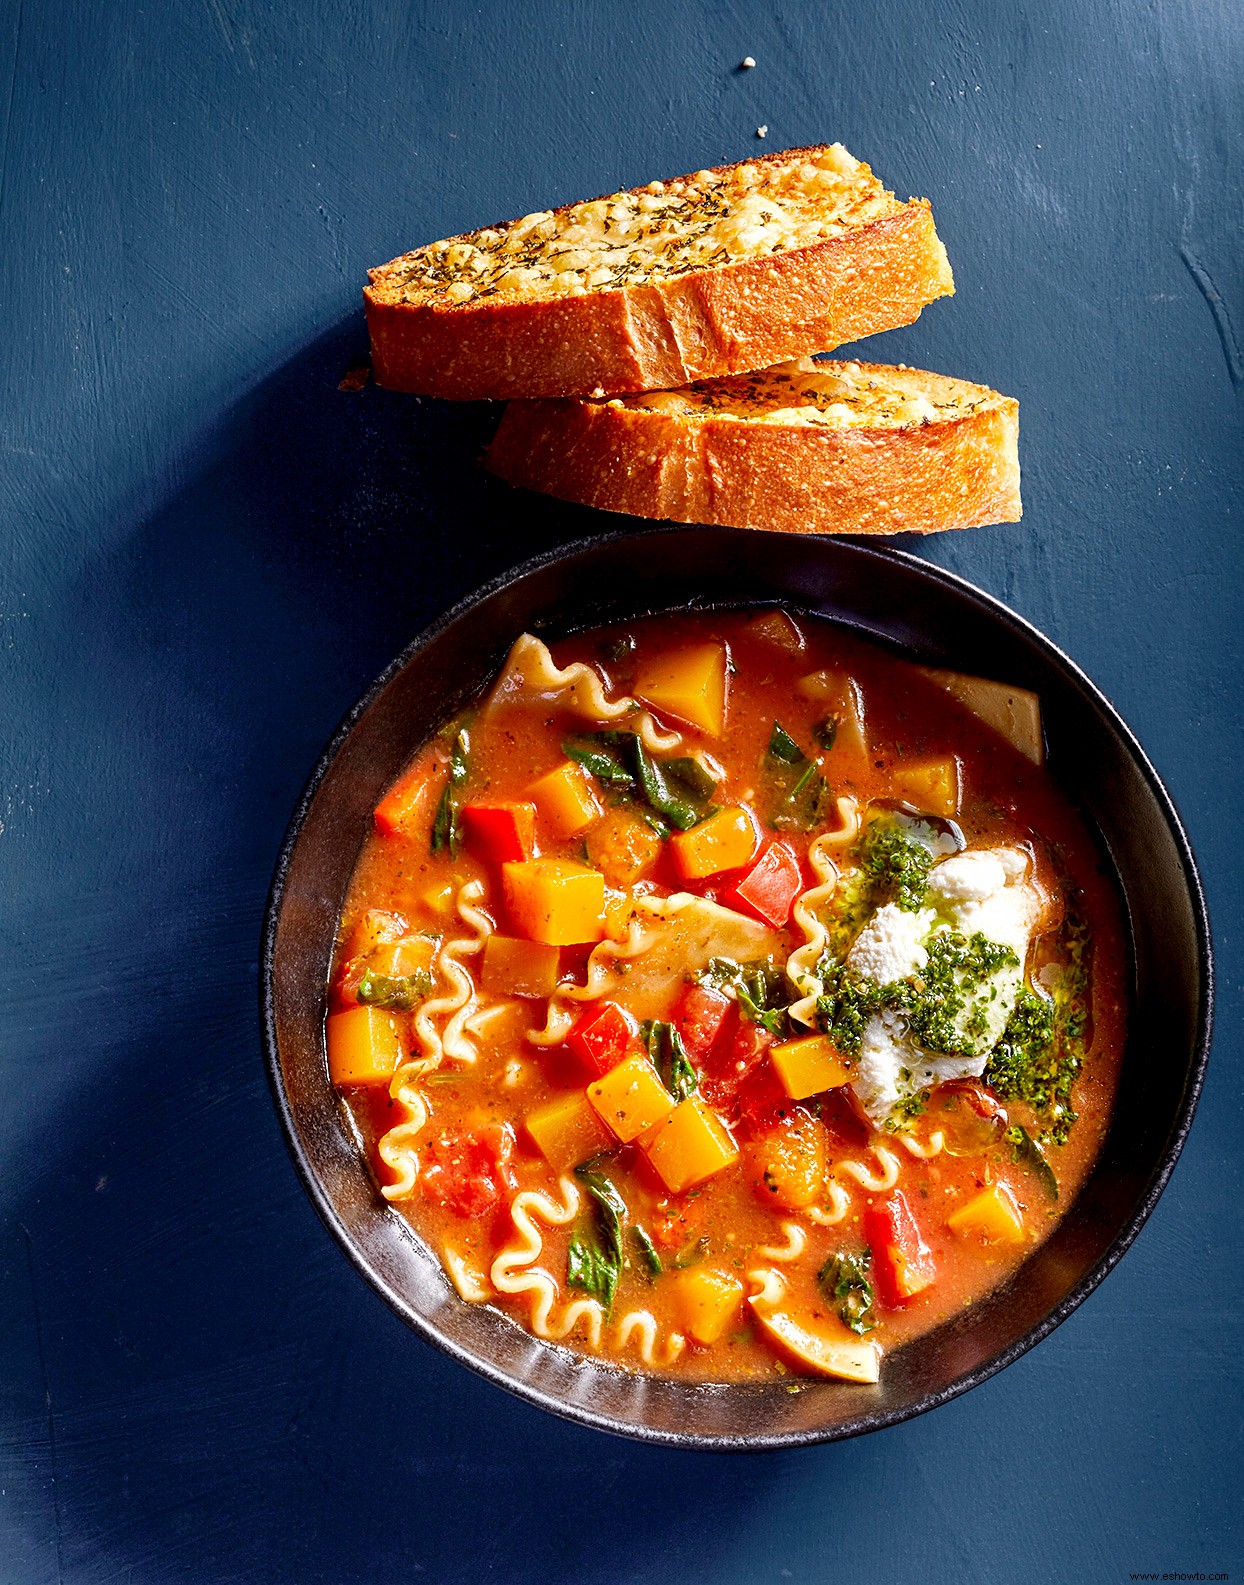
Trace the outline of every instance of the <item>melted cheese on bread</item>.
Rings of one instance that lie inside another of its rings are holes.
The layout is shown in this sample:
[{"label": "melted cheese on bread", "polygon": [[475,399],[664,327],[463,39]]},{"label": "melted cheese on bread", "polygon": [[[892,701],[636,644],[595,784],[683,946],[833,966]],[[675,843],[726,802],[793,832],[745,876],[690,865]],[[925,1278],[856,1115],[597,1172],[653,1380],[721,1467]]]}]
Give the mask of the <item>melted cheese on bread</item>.
[{"label": "melted cheese on bread", "polygon": [[506,224],[439,241],[403,256],[378,273],[375,284],[394,300],[413,303],[434,300],[463,305],[487,298],[528,299],[567,296],[628,287],[812,246],[902,210],[905,206],[839,143],[710,170],[554,210],[533,213]]},{"label": "melted cheese on bread", "polygon": [[836,428],[895,429],[964,417],[1006,400],[986,388],[902,366],[887,367],[848,362],[819,362],[812,358],[803,358],[755,373],[701,382],[672,391],[644,393],[612,400],[611,405],[642,412],[660,413],[698,423],[711,418],[756,423]]}]

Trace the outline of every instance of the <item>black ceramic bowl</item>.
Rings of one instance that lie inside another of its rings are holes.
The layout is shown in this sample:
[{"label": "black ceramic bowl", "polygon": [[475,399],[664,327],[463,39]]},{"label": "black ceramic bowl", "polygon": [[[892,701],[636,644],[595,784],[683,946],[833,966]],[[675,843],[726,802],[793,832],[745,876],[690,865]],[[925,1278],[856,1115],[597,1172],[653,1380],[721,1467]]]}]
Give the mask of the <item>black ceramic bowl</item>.
[{"label": "black ceramic bowl", "polygon": [[[418,1332],[491,1380],[541,1407],[601,1429],[687,1446],[752,1449],[830,1440],[889,1425],[935,1406],[1006,1366],[1068,1316],[1122,1256],[1157,1201],[1188,1131],[1207,1059],[1213,977],[1207,919],[1193,856],[1170,798],[1130,731],[1101,694],[1060,651],[1005,607],[966,583],[907,554],[839,541],[713,528],[675,528],[575,543],[529,563],[458,606],[411,645],[351,712],[318,765],[291,824],[270,895],[263,954],[263,1016],[272,1084],[291,1150],[307,1191],[353,1264]],[[417,747],[491,680],[513,638],[524,629],[551,636],[647,612],[764,602],[820,613],[920,660],[1029,687],[1041,695],[1051,771],[1101,834],[1125,899],[1134,965],[1130,1030],[1113,1123],[1095,1171],[1051,1238],[989,1299],[890,1356],[877,1387],[818,1381],[793,1395],[781,1383],[709,1387],[631,1375],[538,1341],[490,1308],[463,1303],[446,1281],[436,1258],[377,1192],[328,1081],[323,1036],[326,982],[339,910],[377,798]]]}]

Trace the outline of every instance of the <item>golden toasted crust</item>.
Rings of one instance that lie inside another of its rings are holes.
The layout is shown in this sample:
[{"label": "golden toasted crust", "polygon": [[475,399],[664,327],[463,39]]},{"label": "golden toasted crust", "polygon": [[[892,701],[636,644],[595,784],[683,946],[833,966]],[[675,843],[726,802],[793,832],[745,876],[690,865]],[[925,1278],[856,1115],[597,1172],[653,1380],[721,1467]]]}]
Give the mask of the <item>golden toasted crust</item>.
[{"label": "golden toasted crust", "polygon": [[490,469],[511,483],[604,509],[646,517],[777,530],[858,535],[929,532],[1019,520],[1018,403],[986,388],[919,371],[830,362],[815,366],[829,374],[848,370],[884,381],[893,376],[907,393],[915,379],[948,415],[911,423],[881,425],[768,421],[709,413],[699,418],[605,401],[511,401],[485,459]]},{"label": "golden toasted crust", "polygon": [[[757,368],[911,322],[934,298],[953,292],[953,279],[926,200],[900,204],[885,193],[884,212],[825,241],[613,289],[586,290],[577,295],[481,297],[458,304],[405,287],[413,254],[373,271],[365,296],[375,378],[389,388],[459,399],[606,395],[665,388]],[[754,165],[822,155],[825,150],[787,150]]]}]

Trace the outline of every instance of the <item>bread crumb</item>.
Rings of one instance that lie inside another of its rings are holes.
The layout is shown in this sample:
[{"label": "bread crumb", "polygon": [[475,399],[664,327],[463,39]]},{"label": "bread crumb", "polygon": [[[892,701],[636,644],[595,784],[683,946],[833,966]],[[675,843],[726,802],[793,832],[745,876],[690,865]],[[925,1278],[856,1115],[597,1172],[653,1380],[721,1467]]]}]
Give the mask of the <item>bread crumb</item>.
[{"label": "bread crumb", "polygon": [[338,390],[349,393],[357,393],[365,387],[370,377],[370,366],[366,364],[361,364],[348,369],[338,384]]},{"label": "bread crumb", "polygon": [[748,55],[741,61],[741,69],[747,70],[755,68],[756,62],[754,57]]},{"label": "bread crumb", "polygon": [[762,125],[756,128],[756,136],[762,139],[767,137],[768,129],[767,125]]}]

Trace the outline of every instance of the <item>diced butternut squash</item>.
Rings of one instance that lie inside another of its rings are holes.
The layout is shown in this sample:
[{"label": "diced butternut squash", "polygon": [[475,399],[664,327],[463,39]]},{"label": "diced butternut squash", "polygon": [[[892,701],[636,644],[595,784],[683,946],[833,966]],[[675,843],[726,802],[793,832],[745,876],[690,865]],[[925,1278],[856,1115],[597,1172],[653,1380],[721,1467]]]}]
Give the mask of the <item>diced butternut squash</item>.
[{"label": "diced butternut squash", "polygon": [[611,940],[621,940],[626,936],[627,930],[635,911],[635,900],[631,894],[607,890],[605,910],[605,934]]},{"label": "diced butternut squash", "polygon": [[823,1123],[802,1108],[796,1109],[751,1144],[748,1153],[754,1171],[753,1185],[757,1198],[771,1209],[800,1210],[824,1200],[829,1164],[829,1149],[827,1132]]},{"label": "diced butternut squash", "polygon": [[897,797],[913,805],[922,812],[950,818],[958,813],[960,801],[960,784],[959,763],[956,757],[950,757],[896,766],[891,773],[891,786]]},{"label": "diced butternut squash", "polygon": [[594,943],[604,935],[604,875],[572,861],[549,859],[524,860],[502,864],[503,887],[507,906],[516,928],[527,937],[553,946]]},{"label": "diced butternut squash", "polygon": [[382,836],[413,836],[420,819],[420,814],[430,786],[426,769],[420,768],[399,779],[375,808],[373,819],[376,832]]},{"label": "diced butternut squash", "polygon": [[407,978],[417,974],[430,972],[438,944],[436,939],[423,935],[415,935],[379,946],[369,955],[366,966],[371,973],[390,978]]},{"label": "diced butternut squash", "polygon": [[627,807],[618,807],[606,811],[603,817],[589,831],[586,840],[588,855],[593,865],[601,870],[611,887],[628,888],[647,875],[663,851],[661,837],[648,822]]},{"label": "diced butternut squash", "polygon": [[781,1084],[792,1100],[800,1100],[847,1083],[851,1076],[850,1070],[835,1046],[825,1035],[812,1035],[773,1046],[770,1051],[770,1059]]},{"label": "diced butternut squash", "polygon": [[740,868],[749,863],[758,845],[758,835],[751,814],[741,806],[720,810],[689,830],[675,833],[670,839],[669,846],[681,878],[685,880],[703,879],[716,874]]},{"label": "diced butternut squash", "polygon": [[583,1092],[577,1090],[552,1100],[528,1115],[525,1124],[527,1131],[554,1171],[562,1172],[612,1147],[614,1139]]},{"label": "diced butternut squash", "polygon": [[828,1336],[797,1321],[786,1312],[767,1309],[757,1303],[758,1295],[751,1300],[758,1322],[767,1333],[788,1350],[795,1360],[817,1373],[852,1382],[874,1384],[879,1380],[880,1349],[875,1343]]},{"label": "diced butternut squash", "polygon": [[539,819],[554,837],[566,839],[577,835],[597,821],[604,809],[593,787],[590,776],[582,766],[568,760],[528,787],[528,796],[535,805]]},{"label": "diced butternut squash", "polygon": [[635,1052],[587,1088],[587,1097],[593,1108],[619,1139],[626,1143],[653,1127],[674,1110],[675,1103],[651,1062],[643,1053]]},{"label": "diced butternut squash", "polygon": [[641,662],[634,690],[637,696],[658,710],[714,736],[721,736],[725,725],[727,696],[726,653],[724,643],[710,642],[668,651]]},{"label": "diced butternut squash", "polygon": [[388,1084],[402,1057],[397,1023],[392,1014],[373,1006],[358,1006],[331,1015],[326,1021],[326,1039],[330,1079],[336,1085],[378,1085]]},{"label": "diced butternut squash", "polygon": [[675,1312],[679,1328],[698,1343],[710,1345],[718,1340],[737,1316],[744,1293],[743,1284],[734,1277],[706,1266],[697,1266],[674,1274],[671,1283],[674,1293]]},{"label": "diced butternut squash", "polygon": [[739,1153],[732,1136],[709,1106],[698,1095],[694,1094],[673,1109],[643,1143],[643,1148],[650,1162],[672,1193],[680,1193],[705,1181],[736,1163]]},{"label": "diced butternut squash", "polygon": [[947,1218],[947,1225],[956,1233],[963,1236],[979,1236],[991,1242],[1019,1244],[1026,1240],[1022,1215],[1010,1189],[1003,1183],[996,1182],[975,1195]]},{"label": "diced butternut squash", "polygon": [[558,947],[537,941],[494,934],[488,938],[484,946],[481,979],[484,989],[494,994],[538,998],[545,998],[552,995],[558,983],[560,968],[560,951]]},{"label": "diced butternut squash", "polygon": [[435,916],[444,916],[452,913],[455,897],[455,888],[452,881],[441,879],[429,880],[416,895],[418,901]]}]

